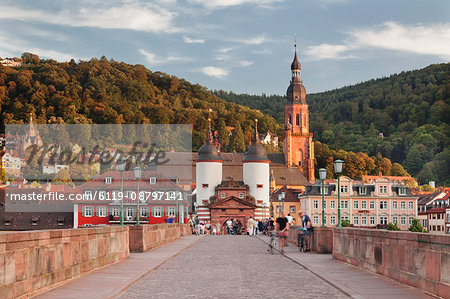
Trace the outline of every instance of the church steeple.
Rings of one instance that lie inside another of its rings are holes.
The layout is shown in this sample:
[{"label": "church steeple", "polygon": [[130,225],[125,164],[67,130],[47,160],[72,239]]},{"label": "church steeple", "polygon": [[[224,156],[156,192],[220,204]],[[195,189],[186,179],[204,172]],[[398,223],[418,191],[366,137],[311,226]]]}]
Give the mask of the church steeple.
[{"label": "church steeple", "polygon": [[301,66],[297,56],[297,47],[295,42],[294,46],[295,50],[294,59],[291,65],[291,82],[301,82],[300,76]]},{"label": "church steeple", "polygon": [[287,97],[287,102],[285,108],[285,133],[283,149],[287,166],[292,167],[298,167],[311,183],[314,179],[314,152],[312,140],[312,133],[309,132],[309,110],[306,101],[306,90],[302,83],[300,75],[301,67],[297,54],[297,47],[295,42],[294,47],[294,58],[291,64],[291,81],[286,93]]}]

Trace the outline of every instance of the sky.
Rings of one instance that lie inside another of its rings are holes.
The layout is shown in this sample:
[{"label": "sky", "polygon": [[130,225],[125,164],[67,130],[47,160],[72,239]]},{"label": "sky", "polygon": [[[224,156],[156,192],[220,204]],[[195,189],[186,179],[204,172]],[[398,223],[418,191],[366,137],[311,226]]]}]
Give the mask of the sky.
[{"label": "sky", "polygon": [[144,65],[152,71],[160,71],[183,78],[192,83],[199,83],[211,90],[220,89],[239,93],[284,95],[290,81],[290,64],[293,58],[295,39],[302,68],[302,81],[308,93],[320,92],[427,66],[434,63],[450,62],[450,0],[424,0],[261,0],[38,0],[0,0],[0,57],[20,57],[23,52],[32,52],[44,59],[52,58],[58,61],[85,60],[102,56],[127,63]]}]

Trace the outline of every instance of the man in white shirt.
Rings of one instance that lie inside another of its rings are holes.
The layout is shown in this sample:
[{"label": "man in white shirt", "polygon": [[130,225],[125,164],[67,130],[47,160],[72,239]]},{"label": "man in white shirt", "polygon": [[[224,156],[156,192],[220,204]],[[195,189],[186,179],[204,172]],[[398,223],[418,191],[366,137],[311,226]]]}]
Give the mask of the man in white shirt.
[{"label": "man in white shirt", "polygon": [[288,221],[289,224],[292,225],[293,225],[293,218],[290,214],[290,212],[286,217]]},{"label": "man in white shirt", "polygon": [[250,236],[252,236],[254,231],[255,226],[255,222],[252,218],[252,216],[250,216],[249,220],[247,222],[247,231]]},{"label": "man in white shirt", "polygon": [[232,232],[232,228],[233,230],[232,226],[232,222],[231,219],[228,219],[226,223],[227,225],[227,234],[231,234]]}]

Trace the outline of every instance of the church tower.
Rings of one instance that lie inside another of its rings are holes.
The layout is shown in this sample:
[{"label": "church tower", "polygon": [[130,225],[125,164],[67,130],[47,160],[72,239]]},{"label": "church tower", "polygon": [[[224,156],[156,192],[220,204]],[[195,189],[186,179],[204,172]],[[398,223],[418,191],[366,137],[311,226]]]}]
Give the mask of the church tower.
[{"label": "church tower", "polygon": [[298,167],[310,183],[314,181],[314,151],[312,139],[313,135],[309,131],[309,114],[308,105],[305,99],[306,91],[302,83],[300,74],[301,66],[297,57],[296,45],[294,45],[295,49],[294,59],[291,65],[291,79],[290,84],[287,90],[287,102],[285,108],[285,134],[283,148],[286,163],[288,167]]}]

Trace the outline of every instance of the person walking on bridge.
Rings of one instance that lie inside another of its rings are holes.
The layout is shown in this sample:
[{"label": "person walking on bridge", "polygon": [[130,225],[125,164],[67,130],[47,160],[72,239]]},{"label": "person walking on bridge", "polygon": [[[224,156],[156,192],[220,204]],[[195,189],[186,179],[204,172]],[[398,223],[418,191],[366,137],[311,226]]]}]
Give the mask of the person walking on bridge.
[{"label": "person walking on bridge", "polygon": [[286,241],[288,232],[289,224],[288,220],[285,216],[285,215],[284,211],[281,211],[280,216],[280,217],[276,219],[276,230],[279,231],[279,236],[281,248],[281,253],[284,253],[285,241]]},{"label": "person walking on bridge", "polygon": [[249,236],[252,236],[254,232],[255,226],[255,222],[252,217],[251,215],[247,222],[247,231]]}]

